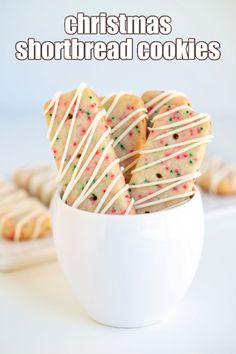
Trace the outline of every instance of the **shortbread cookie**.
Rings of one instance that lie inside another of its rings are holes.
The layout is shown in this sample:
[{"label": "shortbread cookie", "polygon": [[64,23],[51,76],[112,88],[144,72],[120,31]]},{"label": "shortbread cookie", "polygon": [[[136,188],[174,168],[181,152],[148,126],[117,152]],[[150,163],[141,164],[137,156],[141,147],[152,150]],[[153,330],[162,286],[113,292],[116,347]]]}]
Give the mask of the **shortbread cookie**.
[{"label": "shortbread cookie", "polygon": [[123,93],[113,94],[107,97],[102,98],[101,102],[107,112],[107,121],[111,128],[111,135],[114,140],[113,146],[117,155],[120,159],[120,163],[124,168],[124,173],[126,182],[129,182],[130,178],[130,172],[135,166],[138,156],[138,152],[143,146],[146,141],[146,124],[147,118],[146,109],[141,98],[132,94],[121,92]]},{"label": "shortbread cookie", "polygon": [[194,194],[194,181],[200,175],[198,171],[201,165],[204,155],[206,146],[211,138],[211,125],[209,116],[206,114],[197,114],[192,108],[187,105],[183,108],[177,107],[173,105],[166,105],[161,110],[159,114],[155,116],[154,124],[153,128],[149,128],[150,132],[148,139],[143,149],[135,170],[132,171],[132,176],[130,184],[131,194],[135,201],[135,206],[137,213],[144,213],[153,212],[173,206],[183,202]]},{"label": "shortbread cookie", "polygon": [[236,194],[236,164],[231,164],[221,159],[214,156],[207,156],[204,160],[203,164],[201,169],[202,175],[198,180],[198,182],[202,189],[208,192],[213,194],[224,195],[231,195]]},{"label": "shortbread cookie", "polygon": [[185,94],[180,92],[174,91],[166,91],[152,90],[148,90],[150,91],[145,91],[142,95],[142,99],[147,110],[148,114],[148,126],[152,126],[153,123],[152,120],[161,110],[163,106],[169,105],[170,107],[171,105],[178,106],[183,106],[183,109],[186,105],[191,107],[191,102],[190,104],[189,100]]},{"label": "shortbread cookie", "polygon": [[26,192],[22,189],[18,189],[15,185],[5,182],[0,184],[0,235],[7,239],[16,241],[34,239],[48,235],[51,231],[50,220],[48,209],[36,199],[28,196]]},{"label": "shortbread cookie", "polygon": [[57,185],[56,184],[56,173],[51,167],[46,165],[47,166],[35,166],[30,168],[25,167],[19,168],[15,171],[14,176],[15,183],[21,188],[25,189],[29,194],[40,199],[45,205],[49,205],[54,194],[56,190]]},{"label": "shortbread cookie", "polygon": [[133,214],[135,211],[122,171],[119,164],[119,160],[116,155],[112,146],[113,141],[110,136],[110,128],[106,121],[105,112],[98,98],[95,93],[84,85],[81,85],[78,89],[67,93],[59,93],[51,100],[47,102],[44,106],[50,144],[58,170],[58,180],[62,187],[62,198],[64,202],[73,207],[92,212],[112,214]]}]

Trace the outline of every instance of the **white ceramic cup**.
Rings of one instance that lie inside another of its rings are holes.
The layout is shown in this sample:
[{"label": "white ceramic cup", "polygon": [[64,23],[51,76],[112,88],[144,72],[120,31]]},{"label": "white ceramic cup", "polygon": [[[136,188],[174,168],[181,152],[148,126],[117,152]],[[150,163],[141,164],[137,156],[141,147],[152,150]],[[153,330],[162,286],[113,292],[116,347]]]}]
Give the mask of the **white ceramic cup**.
[{"label": "white ceramic cup", "polygon": [[97,321],[106,325],[118,327],[140,327],[160,321],[170,312],[186,293],[196,272],[202,250],[203,240],[203,214],[201,198],[198,189],[193,198],[184,204],[170,209],[148,214],[120,216],[95,214],[75,209],[65,204],[57,193],[52,204],[53,226],[55,243],[60,264],[67,278],[78,297],[81,304],[90,316]]}]

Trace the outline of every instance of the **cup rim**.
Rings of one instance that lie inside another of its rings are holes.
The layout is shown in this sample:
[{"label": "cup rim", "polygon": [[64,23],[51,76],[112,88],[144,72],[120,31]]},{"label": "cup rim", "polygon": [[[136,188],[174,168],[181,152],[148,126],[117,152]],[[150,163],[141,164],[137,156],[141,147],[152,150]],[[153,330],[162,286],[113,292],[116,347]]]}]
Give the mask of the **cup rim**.
[{"label": "cup rim", "polygon": [[201,198],[201,195],[199,190],[195,185],[194,187],[195,193],[192,198],[191,198],[184,203],[183,204],[174,206],[169,208],[170,209],[165,209],[151,213],[135,214],[121,215],[105,214],[101,214],[83,210],[72,207],[65,203],[61,198],[61,188],[58,188],[54,196],[54,200],[58,203],[64,208],[71,212],[86,216],[91,216],[89,217],[104,219],[112,218],[113,220],[122,218],[129,219],[137,218],[138,217],[139,219],[144,218],[150,218],[163,216],[166,217],[178,211],[178,213],[184,213],[186,209],[187,208],[191,207],[191,205],[195,203],[197,199]]}]

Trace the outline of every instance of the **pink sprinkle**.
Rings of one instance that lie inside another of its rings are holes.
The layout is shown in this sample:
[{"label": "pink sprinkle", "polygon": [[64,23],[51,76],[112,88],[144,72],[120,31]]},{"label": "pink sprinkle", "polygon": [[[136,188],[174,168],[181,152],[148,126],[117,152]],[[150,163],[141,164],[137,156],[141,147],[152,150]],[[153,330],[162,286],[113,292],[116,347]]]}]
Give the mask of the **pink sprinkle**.
[{"label": "pink sprinkle", "polygon": [[82,131],[83,135],[86,131],[86,129],[83,128]]},{"label": "pink sprinkle", "polygon": [[187,185],[185,184],[183,184],[182,187],[185,191],[187,189]]},{"label": "pink sprinkle", "polygon": [[103,189],[103,193],[107,192],[106,191],[106,189]]},{"label": "pink sprinkle", "polygon": [[105,159],[106,161],[109,160],[109,155],[106,155]]},{"label": "pink sprinkle", "polygon": [[133,132],[131,132],[133,131],[129,132],[129,136],[133,136]]},{"label": "pink sprinkle", "polygon": [[175,191],[178,191],[178,188],[177,187],[173,187],[174,192]]},{"label": "pink sprinkle", "polygon": [[165,169],[167,171],[169,171],[169,167],[166,166]]},{"label": "pink sprinkle", "polygon": [[76,141],[75,143],[74,141],[73,146],[76,147],[77,145]]},{"label": "pink sprinkle", "polygon": [[87,167],[86,170],[88,173],[90,171],[90,167]]}]

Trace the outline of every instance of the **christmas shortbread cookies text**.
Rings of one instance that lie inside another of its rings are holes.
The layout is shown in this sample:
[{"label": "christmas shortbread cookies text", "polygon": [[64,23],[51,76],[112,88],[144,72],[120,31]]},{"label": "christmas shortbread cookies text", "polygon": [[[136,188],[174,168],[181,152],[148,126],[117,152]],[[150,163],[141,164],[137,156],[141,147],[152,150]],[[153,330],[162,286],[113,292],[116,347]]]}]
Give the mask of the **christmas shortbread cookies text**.
[{"label": "christmas shortbread cookies text", "polygon": [[[76,16],[67,16],[64,21],[64,30],[66,34],[70,36],[83,35],[109,35],[111,39],[113,36],[119,34],[127,36],[136,36],[133,38],[127,37],[119,42],[114,40],[105,42],[101,40],[82,41],[75,37],[53,42],[49,41],[40,42],[34,38],[29,38],[25,41],[18,41],[15,46],[16,51],[15,55],[18,60],[91,60],[131,60],[135,57],[140,60],[146,60],[150,59],[155,60],[204,60],[208,59],[213,60],[217,60],[221,57],[220,47],[220,43],[216,41],[204,42],[206,41],[199,41],[194,38],[189,38],[185,40],[182,38],[175,38],[174,40],[164,41],[154,40],[154,36],[168,36],[172,31],[171,18],[165,15],[161,16],[129,16],[125,14],[113,15],[108,15],[104,12],[96,16],[89,16],[79,11]],[[149,36],[153,40],[137,41],[137,35],[144,35]]]}]

